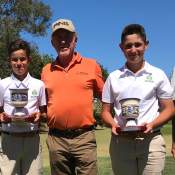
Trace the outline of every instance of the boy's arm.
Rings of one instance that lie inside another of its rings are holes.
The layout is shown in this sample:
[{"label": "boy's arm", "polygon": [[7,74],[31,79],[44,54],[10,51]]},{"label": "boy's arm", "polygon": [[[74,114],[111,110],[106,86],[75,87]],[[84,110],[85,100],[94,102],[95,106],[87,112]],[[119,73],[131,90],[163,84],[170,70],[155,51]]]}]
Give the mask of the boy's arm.
[{"label": "boy's arm", "polygon": [[102,111],[101,116],[103,121],[107,126],[111,127],[112,133],[116,135],[118,135],[117,131],[121,130],[120,129],[120,126],[115,122],[112,116],[112,114],[113,104],[105,103],[103,101]]},{"label": "boy's arm", "polygon": [[5,122],[6,123],[11,122],[11,118],[5,113],[3,108],[4,107],[0,106],[0,122]]},{"label": "boy's arm", "polygon": [[174,105],[172,100],[170,99],[161,99],[159,100],[160,104],[161,110],[157,118],[155,119],[151,122],[146,124],[145,127],[146,125],[146,131],[145,129],[144,133],[149,133],[151,132],[156,128],[163,125],[173,118],[174,112]]},{"label": "boy's arm", "polygon": [[28,116],[26,120],[29,122],[31,122],[36,123],[42,121],[40,120],[45,121],[46,121],[47,115],[47,107],[45,104],[44,106],[40,106],[39,108],[39,112],[36,112],[32,113],[29,117]]}]

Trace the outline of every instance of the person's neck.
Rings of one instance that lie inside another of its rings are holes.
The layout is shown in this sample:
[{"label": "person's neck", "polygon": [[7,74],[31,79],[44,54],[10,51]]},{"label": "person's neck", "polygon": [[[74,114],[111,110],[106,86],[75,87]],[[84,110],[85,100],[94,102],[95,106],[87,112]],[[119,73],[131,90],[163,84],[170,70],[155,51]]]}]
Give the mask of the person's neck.
[{"label": "person's neck", "polygon": [[133,72],[133,73],[137,73],[139,71],[144,67],[145,63],[144,59],[142,62],[135,64],[128,63],[130,64],[126,63],[127,68]]},{"label": "person's neck", "polygon": [[23,75],[18,75],[14,73],[13,74],[16,78],[17,79],[20,81],[22,81],[26,78],[28,73],[27,73]]},{"label": "person's neck", "polygon": [[73,58],[73,55],[66,57],[59,57],[57,58],[57,62],[61,67],[66,68],[68,67]]}]

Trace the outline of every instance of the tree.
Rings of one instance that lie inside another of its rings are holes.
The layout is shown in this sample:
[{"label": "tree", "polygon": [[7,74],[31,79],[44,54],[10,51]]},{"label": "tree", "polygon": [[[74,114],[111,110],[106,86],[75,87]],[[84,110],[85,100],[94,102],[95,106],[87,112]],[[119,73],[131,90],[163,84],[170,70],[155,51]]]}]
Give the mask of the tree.
[{"label": "tree", "polygon": [[[101,114],[102,106],[101,100],[99,98],[95,93],[95,97],[93,102],[94,106],[94,110],[93,113],[96,120],[96,124],[102,126],[103,126],[103,122],[102,122],[100,114]],[[100,64],[99,64],[101,68],[102,72],[102,74],[104,81],[106,80],[109,74],[107,70],[108,69],[106,69]]]},{"label": "tree", "polygon": [[8,76],[10,71],[9,71],[7,60],[8,55],[7,53],[7,49],[10,42],[15,39],[20,37],[21,33],[22,32],[26,32],[30,33],[35,36],[44,36],[46,33],[47,29],[50,24],[49,22],[52,14],[49,6],[44,4],[42,1],[38,0],[24,0],[26,1],[18,0],[0,0],[0,32],[1,30],[0,37],[0,50],[1,54],[0,65],[1,68],[0,75],[1,78]]},{"label": "tree", "polygon": [[107,69],[103,67],[104,66],[100,64],[101,70],[102,70],[102,74],[104,81],[106,80],[109,74]]},{"label": "tree", "polygon": [[48,63],[52,62],[53,58],[50,56],[46,54],[42,55],[41,56],[38,50],[38,47],[33,45],[32,47],[31,45],[31,51],[32,49],[31,56],[31,62],[29,66],[29,71],[32,76],[38,79],[40,79],[40,77],[43,66],[47,64]]}]

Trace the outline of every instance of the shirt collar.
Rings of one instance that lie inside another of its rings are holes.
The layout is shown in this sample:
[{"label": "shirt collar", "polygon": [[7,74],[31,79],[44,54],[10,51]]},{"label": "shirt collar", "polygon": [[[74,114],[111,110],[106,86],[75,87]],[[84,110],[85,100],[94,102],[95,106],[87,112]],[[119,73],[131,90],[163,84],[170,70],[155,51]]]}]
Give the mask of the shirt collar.
[{"label": "shirt collar", "polygon": [[[145,61],[144,67],[136,74],[141,74],[146,73],[150,74],[151,73],[150,68],[150,64],[149,63]],[[133,74],[133,72],[127,68],[126,64],[120,69],[123,73],[124,74]]]},{"label": "shirt collar", "polygon": [[24,80],[22,81],[21,81],[14,76],[14,74],[11,75],[11,78],[16,86],[16,88],[28,88],[29,84],[29,80],[31,77],[29,73],[28,73]]},{"label": "shirt collar", "polygon": [[[74,52],[72,60],[69,65],[68,68],[72,66],[71,65],[78,63],[80,63],[82,59],[81,55],[77,52]],[[64,69],[62,67],[58,65],[56,60],[59,59],[59,55],[54,62],[52,62],[51,66],[54,70],[54,68],[59,68]]]}]

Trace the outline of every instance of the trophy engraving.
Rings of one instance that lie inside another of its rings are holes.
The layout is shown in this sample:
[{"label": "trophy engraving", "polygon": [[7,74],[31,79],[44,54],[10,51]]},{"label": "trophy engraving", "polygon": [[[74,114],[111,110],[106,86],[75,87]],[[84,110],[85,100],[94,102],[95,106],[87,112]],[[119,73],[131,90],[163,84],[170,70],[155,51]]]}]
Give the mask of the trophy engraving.
[{"label": "trophy engraving", "polygon": [[12,121],[17,119],[20,120],[25,120],[25,116],[26,118],[28,114],[25,108],[26,104],[27,106],[28,100],[28,89],[10,89],[11,100],[11,104],[15,107],[12,115]]},{"label": "trophy engraving", "polygon": [[126,120],[126,124],[123,129],[122,127],[121,130],[121,131],[126,132],[135,131],[135,132],[139,131],[143,131],[144,130],[143,126],[138,126],[137,123],[137,119],[139,115],[139,105],[140,99],[136,98],[125,98],[127,99],[123,99],[119,101],[121,105],[122,115],[122,117]]}]

